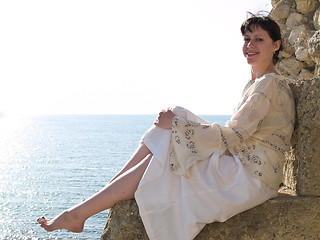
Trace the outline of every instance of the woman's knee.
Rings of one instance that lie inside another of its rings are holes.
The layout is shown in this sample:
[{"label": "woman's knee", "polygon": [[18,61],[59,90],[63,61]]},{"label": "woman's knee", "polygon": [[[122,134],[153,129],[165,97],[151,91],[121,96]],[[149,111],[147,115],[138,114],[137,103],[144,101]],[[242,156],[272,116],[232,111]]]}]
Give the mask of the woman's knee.
[{"label": "woman's knee", "polygon": [[143,164],[147,164],[147,166],[150,162],[153,156],[153,154],[149,153],[151,154],[149,154],[142,160]]}]

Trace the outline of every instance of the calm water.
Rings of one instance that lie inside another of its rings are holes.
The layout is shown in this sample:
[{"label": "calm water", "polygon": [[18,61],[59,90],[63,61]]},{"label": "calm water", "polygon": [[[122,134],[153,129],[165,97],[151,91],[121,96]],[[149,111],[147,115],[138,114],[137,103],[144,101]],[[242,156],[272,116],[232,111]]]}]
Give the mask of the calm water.
[{"label": "calm water", "polygon": [[[80,202],[84,199],[95,193],[100,189],[118,172],[134,151],[142,134],[147,130],[154,120],[156,116],[148,115],[62,115],[58,116],[45,116],[12,118],[0,117],[0,239],[99,239],[107,219],[107,210],[87,220],[84,231],[76,234],[64,230],[48,233],[40,228],[36,222],[37,217],[44,216],[50,219],[64,210]],[[209,122],[216,122],[223,125],[230,116],[201,116]]]}]

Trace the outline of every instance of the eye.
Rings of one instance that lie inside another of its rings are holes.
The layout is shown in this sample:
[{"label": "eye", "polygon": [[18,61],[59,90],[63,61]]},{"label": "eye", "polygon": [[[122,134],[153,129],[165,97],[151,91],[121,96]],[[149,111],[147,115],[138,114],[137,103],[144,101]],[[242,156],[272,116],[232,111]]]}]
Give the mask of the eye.
[{"label": "eye", "polygon": [[264,40],[262,38],[258,38],[257,37],[256,41],[260,42]]},{"label": "eye", "polygon": [[250,41],[250,38],[244,38],[245,43],[246,42]]}]

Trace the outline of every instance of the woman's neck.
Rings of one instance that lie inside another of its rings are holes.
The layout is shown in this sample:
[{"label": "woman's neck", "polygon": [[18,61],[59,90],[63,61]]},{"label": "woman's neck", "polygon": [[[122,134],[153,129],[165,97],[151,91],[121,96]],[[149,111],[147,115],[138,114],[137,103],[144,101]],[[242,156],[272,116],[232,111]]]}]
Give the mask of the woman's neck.
[{"label": "woman's neck", "polygon": [[263,76],[268,73],[274,73],[278,74],[278,73],[275,68],[273,64],[270,64],[268,67],[264,68],[255,68],[253,65],[251,68],[251,80],[254,80]]}]

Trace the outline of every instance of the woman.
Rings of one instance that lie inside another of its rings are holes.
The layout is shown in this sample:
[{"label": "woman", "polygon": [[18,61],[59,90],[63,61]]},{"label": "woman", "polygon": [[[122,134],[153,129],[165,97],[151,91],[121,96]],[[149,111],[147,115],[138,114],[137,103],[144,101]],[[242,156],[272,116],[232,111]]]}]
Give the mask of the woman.
[{"label": "woman", "polygon": [[135,198],[139,207],[139,211],[148,235],[150,239],[193,239],[208,222],[225,221],[234,215],[256,206],[277,195],[277,191],[281,182],[284,153],[289,147],[294,123],[294,103],[291,92],[284,78],[278,74],[274,66],[281,48],[281,36],[279,26],[268,17],[251,17],[241,25],[241,31],[244,38],[243,53],[251,67],[251,79],[244,89],[242,98],[231,119],[223,126],[208,123],[185,109],[178,107],[162,111],[152,127],[145,133],[137,150],[121,171],[98,193],[76,206],[64,212],[52,220],[48,220],[42,217],[37,220],[45,230],[49,231],[64,228],[74,232],[81,232],[86,219],[95,214],[111,207],[118,201]]}]

